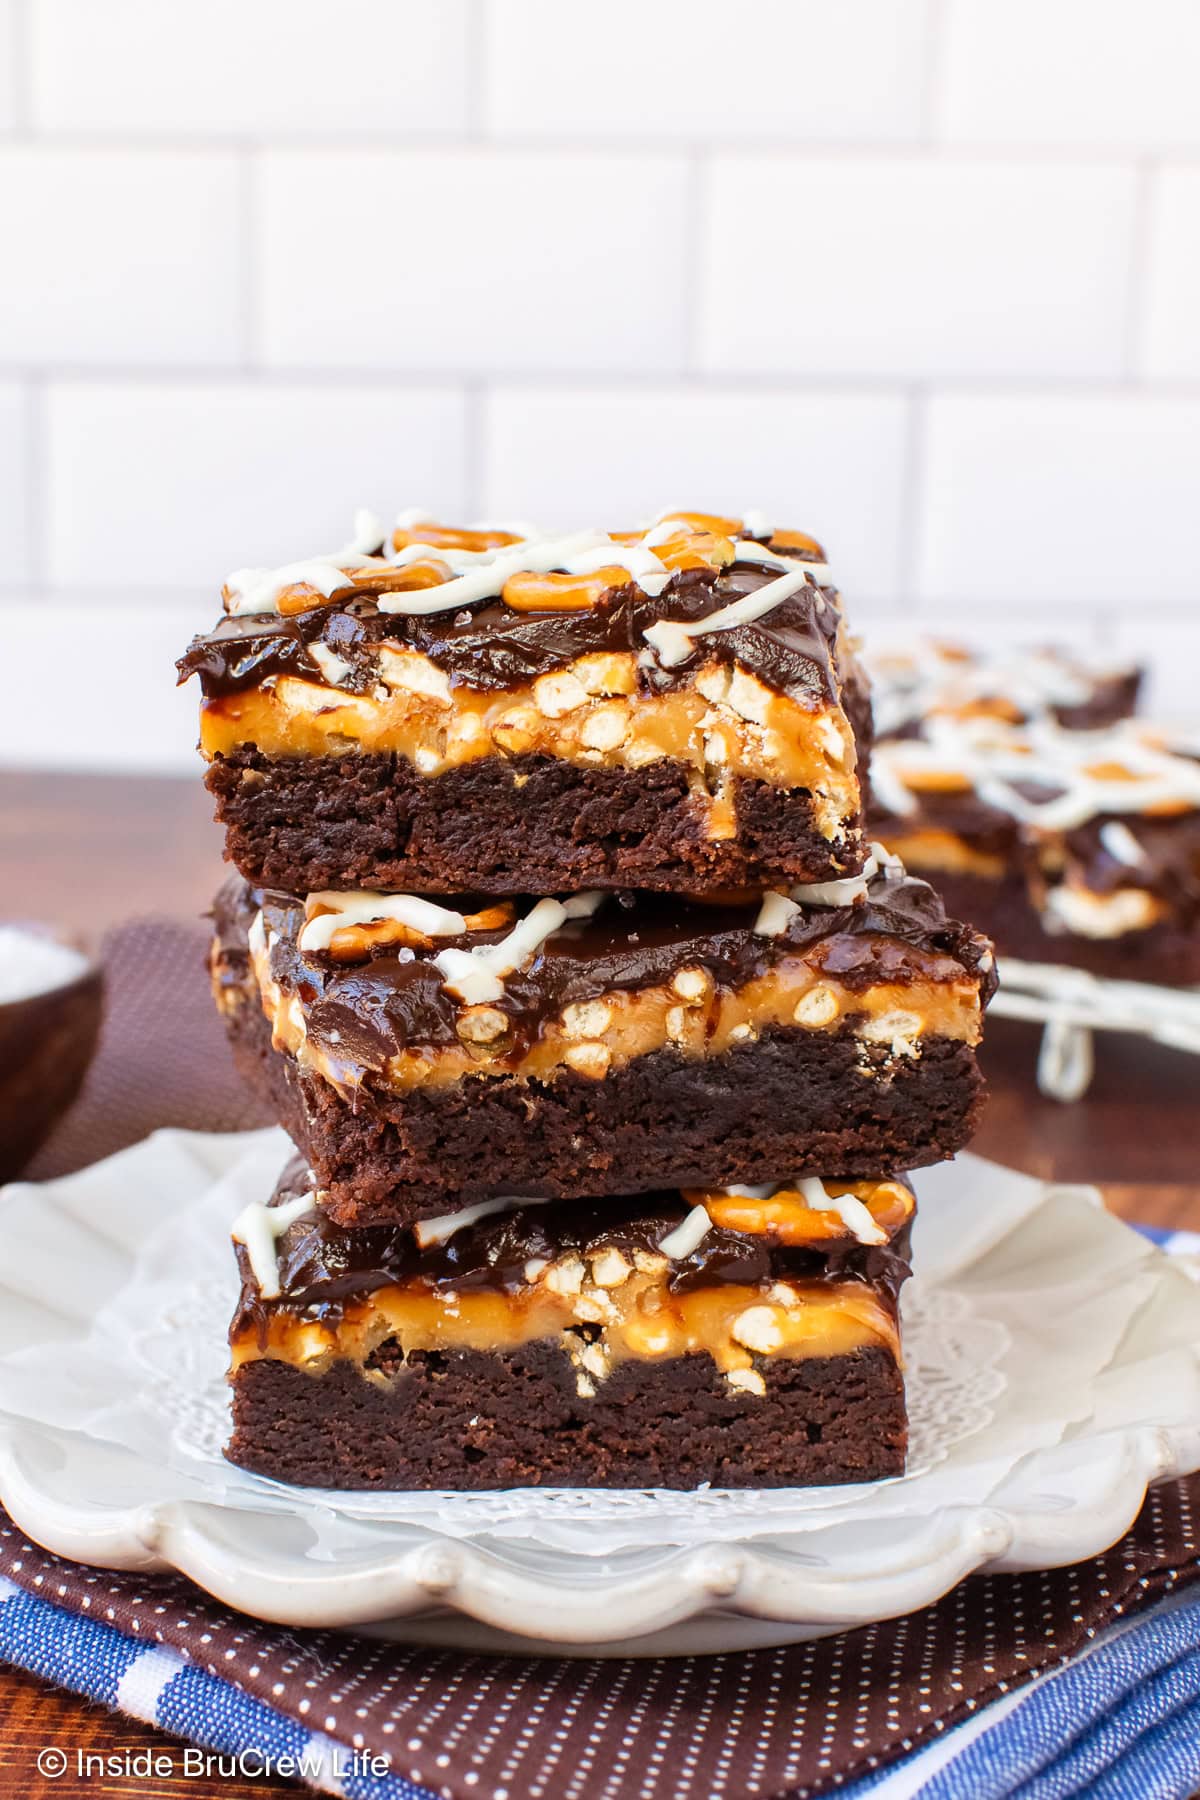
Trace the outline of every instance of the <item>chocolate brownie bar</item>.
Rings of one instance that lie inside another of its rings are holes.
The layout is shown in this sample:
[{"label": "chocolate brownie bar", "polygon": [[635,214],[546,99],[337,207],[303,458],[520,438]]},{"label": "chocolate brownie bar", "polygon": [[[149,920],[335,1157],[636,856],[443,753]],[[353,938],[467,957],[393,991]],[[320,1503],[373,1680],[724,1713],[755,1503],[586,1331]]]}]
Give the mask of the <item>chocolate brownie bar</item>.
[{"label": "chocolate brownie bar", "polygon": [[1022,959],[1066,964],[1116,978],[1184,985],[1200,982],[1200,759],[1181,752],[1140,721],[1125,721],[1101,731],[1066,730],[1046,720],[1021,727],[982,717],[932,716],[917,737],[885,740],[875,746],[872,828],[909,866],[935,880],[948,906],[992,936],[1001,952]]},{"label": "chocolate brownie bar", "polygon": [[288,1171],[270,1205],[249,1207],[234,1227],[243,1289],[231,1330],[234,1433],[227,1452],[232,1461],[271,1478],[326,1488],[497,1488],[521,1485],[639,1487],[774,1486],[873,1480],[902,1473],[907,1440],[896,1299],[906,1274],[913,1195],[903,1180],[770,1186],[743,1193],[667,1192],[629,1199],[469,1209],[408,1229],[341,1230],[319,1211],[311,1175],[298,1163]]},{"label": "chocolate brownie bar", "polygon": [[227,618],[195,640],[178,667],[202,682],[201,743],[229,857],[251,882],[292,892],[345,888],[508,894],[628,887],[684,892],[834,879],[860,870],[865,859],[858,737],[869,731],[869,701],[819,544],[752,520],[674,513],[646,531],[556,538],[444,527],[408,518],[390,535],[372,521],[345,551],[279,570],[241,570],[225,587]]},{"label": "chocolate brownie bar", "polygon": [[504,1191],[564,1198],[753,1180],[779,1165],[805,1175],[867,1176],[949,1157],[969,1139],[981,1091],[974,1048],[994,979],[989,943],[947,917],[933,889],[873,857],[864,874],[833,884],[705,905],[652,895],[581,895],[561,901],[457,902],[461,912],[412,896],[324,893],[301,900],[231,882],[217,899],[213,981],[241,1069],[264,1093],[318,1177],[326,1207],[342,1224],[412,1220]]},{"label": "chocolate brownie bar", "polygon": [[897,643],[873,645],[864,658],[871,679],[875,725],[880,739],[920,734],[926,720],[935,715],[993,717],[1016,725],[1046,719],[1067,729],[1097,730],[1131,716],[1136,710],[1142,675],[1141,668],[1054,647],[1012,646],[991,649],[918,637]]}]

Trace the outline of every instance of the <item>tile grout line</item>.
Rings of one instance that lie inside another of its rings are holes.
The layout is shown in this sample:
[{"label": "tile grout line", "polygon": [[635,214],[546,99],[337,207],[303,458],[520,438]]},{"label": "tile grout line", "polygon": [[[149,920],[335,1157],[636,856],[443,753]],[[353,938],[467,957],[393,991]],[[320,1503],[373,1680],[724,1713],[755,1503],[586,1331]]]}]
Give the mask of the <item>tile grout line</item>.
[{"label": "tile grout line", "polygon": [[8,48],[13,60],[14,76],[13,86],[14,106],[13,130],[8,140],[20,143],[30,143],[35,137],[32,126],[33,108],[33,79],[32,24],[29,8],[29,0],[13,0],[10,24]]},{"label": "tile grout line", "polygon": [[684,238],[682,264],[683,291],[681,297],[683,329],[681,372],[686,382],[694,382],[700,377],[702,306],[708,228],[712,205],[711,163],[704,148],[696,146],[692,149],[684,164]]},{"label": "tile grout line", "polygon": [[239,266],[237,273],[239,328],[243,351],[243,371],[252,378],[261,373],[260,309],[262,273],[258,251],[258,231],[261,209],[262,156],[255,144],[248,142],[239,148],[237,167],[237,220],[236,243]]},{"label": "tile grout line", "polygon": [[918,108],[919,141],[922,146],[942,153],[944,148],[940,140],[941,106],[946,63],[945,48],[948,24],[945,0],[929,0],[925,23],[925,37]]},{"label": "tile grout line", "polygon": [[467,142],[481,146],[487,137],[487,108],[489,47],[488,38],[489,24],[482,0],[467,0],[465,15],[466,36],[465,51],[466,90],[464,126]]},{"label": "tile grout line", "polygon": [[62,385],[147,387],[166,382],[189,386],[239,382],[251,374],[255,384],[287,390],[308,387],[359,390],[392,387],[411,392],[455,393],[472,380],[485,380],[496,389],[524,388],[576,397],[580,389],[603,394],[615,387],[685,392],[828,399],[905,396],[916,383],[936,393],[989,401],[1000,399],[1159,399],[1190,405],[1200,402],[1200,377],[1101,375],[1060,376],[927,374],[919,370],[875,373],[740,370],[735,368],[663,372],[661,362],[647,368],[580,366],[563,368],[455,366],[426,370],[417,366],[347,365],[332,363],[249,365],[241,360],[206,363],[80,363],[65,359],[0,361],[0,380],[20,381],[35,371]]},{"label": "tile grout line", "polygon": [[1139,368],[1143,332],[1146,326],[1151,278],[1152,219],[1155,179],[1160,165],[1153,157],[1143,157],[1134,165],[1134,193],[1128,256],[1129,267],[1122,338],[1121,368],[1126,380],[1143,385]]},{"label": "tile grout line", "polygon": [[482,518],[485,513],[484,498],[486,457],[484,440],[488,393],[486,382],[481,377],[468,381],[462,386],[464,430],[463,458],[461,472],[468,518]]},{"label": "tile grout line", "polygon": [[[247,143],[258,150],[352,156],[364,152],[436,155],[474,149],[496,156],[542,154],[550,161],[571,157],[609,156],[618,160],[664,160],[684,156],[698,144],[687,132],[649,137],[628,134],[488,134],[484,98],[475,99],[472,82],[468,84],[469,105],[480,108],[480,130],[403,129],[331,133],[278,130],[259,133],[106,130],[102,128],[27,130],[41,149],[85,154],[109,151],[153,155],[193,152],[220,155]],[[758,137],[710,137],[702,140],[705,152],[735,160],[768,156],[800,161],[832,159],[908,162],[921,166],[1001,163],[1036,173],[1046,166],[1125,169],[1152,154],[1135,146],[1000,139],[970,143],[918,136],[846,139],[765,135]],[[1179,145],[1153,154],[1171,167],[1200,167],[1200,145]]]},{"label": "tile grout line", "polygon": [[898,554],[898,610],[901,616],[919,614],[922,609],[919,582],[920,547],[924,533],[924,509],[927,501],[926,454],[928,431],[929,390],[923,386],[915,386],[908,392],[904,460],[900,499],[901,512]]},{"label": "tile grout line", "polygon": [[48,430],[48,383],[43,371],[32,370],[27,373],[24,392],[25,432],[24,470],[26,483],[24,512],[28,542],[28,560],[31,577],[30,586],[36,598],[43,599],[49,590],[48,571],[47,501],[49,497]]}]

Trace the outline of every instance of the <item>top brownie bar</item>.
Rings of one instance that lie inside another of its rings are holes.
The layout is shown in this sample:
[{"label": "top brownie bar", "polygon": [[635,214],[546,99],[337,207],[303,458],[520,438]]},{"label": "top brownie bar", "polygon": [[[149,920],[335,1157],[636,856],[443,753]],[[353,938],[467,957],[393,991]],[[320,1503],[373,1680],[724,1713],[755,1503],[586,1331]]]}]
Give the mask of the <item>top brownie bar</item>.
[{"label": "top brownie bar", "polygon": [[545,537],[525,527],[457,530],[406,514],[391,532],[361,515],[355,542],[334,554],[275,570],[239,570],[225,586],[226,617],[180,659],[181,680],[197,673],[202,687],[201,746],[230,858],[251,883],[294,892],[355,888],[505,894],[630,887],[698,894],[721,888],[832,880],[859,873],[866,859],[860,786],[870,725],[869,699],[820,545],[801,533],[773,529],[762,519],[670,512],[647,530]]}]

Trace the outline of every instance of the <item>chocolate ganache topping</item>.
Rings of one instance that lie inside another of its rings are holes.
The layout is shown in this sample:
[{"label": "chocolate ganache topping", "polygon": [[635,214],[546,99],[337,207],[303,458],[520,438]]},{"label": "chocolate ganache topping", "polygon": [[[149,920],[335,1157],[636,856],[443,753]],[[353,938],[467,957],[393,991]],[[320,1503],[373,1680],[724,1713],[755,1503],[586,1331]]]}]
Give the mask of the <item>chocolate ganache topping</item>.
[{"label": "chocolate ganache topping", "polygon": [[[865,897],[845,906],[802,906],[775,937],[754,931],[761,901],[704,904],[649,894],[608,895],[592,917],[571,920],[549,937],[526,966],[505,978],[503,995],[494,1003],[508,1018],[507,1058],[516,1061],[537,1038],[542,1022],[557,1017],[565,1007],[610,993],[666,985],[680,968],[702,966],[719,988],[738,989],[797,952],[819,944],[822,970],[853,992],[879,984],[979,980],[981,1005],[989,1000],[996,980],[989,941],[966,924],[947,919],[934,889],[890,864],[871,877]],[[407,1049],[456,1045],[460,1007],[429,952],[381,947],[360,963],[338,966],[323,952],[302,953],[297,942],[305,922],[304,903],[287,895],[258,892],[236,877],[225,885],[215,903],[218,981],[244,981],[249,931],[261,907],[272,980],[303,1003],[307,1040],[353,1081]],[[438,939],[436,949],[479,947],[502,940],[510,927]],[[451,904],[469,913],[475,903],[464,898]],[[517,903],[518,917],[533,903]]]},{"label": "chocolate ganache topping", "polygon": [[[559,1259],[572,1251],[586,1257],[606,1247],[653,1252],[689,1211],[689,1201],[673,1190],[621,1200],[577,1200],[530,1205],[490,1215],[466,1225],[441,1242],[421,1247],[410,1229],[395,1227],[339,1228],[318,1209],[291,1224],[278,1241],[279,1299],[262,1299],[245,1248],[236,1244],[243,1289],[230,1336],[252,1327],[262,1332],[271,1313],[283,1310],[333,1322],[351,1301],[382,1287],[410,1283],[457,1292],[484,1289],[514,1294],[528,1287],[527,1263]],[[670,1292],[720,1284],[756,1285],[774,1280],[833,1281],[860,1280],[882,1288],[894,1299],[909,1271],[910,1218],[885,1245],[863,1245],[852,1237],[826,1242],[818,1248],[782,1245],[766,1234],[737,1233],[714,1225],[690,1253],[671,1260],[665,1280]],[[282,1205],[312,1190],[310,1172],[298,1158],[287,1169],[270,1204]]]},{"label": "chocolate ganache topping", "polygon": [[[779,570],[737,562],[724,569],[688,569],[676,572],[660,594],[652,598],[633,581],[608,589],[594,606],[578,611],[518,612],[494,598],[450,612],[416,616],[380,612],[376,597],[360,595],[293,614],[242,614],[224,618],[210,632],[197,636],[177,665],[181,681],[198,674],[206,698],[217,698],[263,685],[285,674],[328,685],[310,646],[320,643],[349,668],[340,686],[350,693],[369,693],[378,679],[371,652],[383,641],[400,644],[433,660],[454,683],[488,691],[512,689],[594,651],[645,653],[645,629],[665,618],[687,622],[701,619],[775,580]],[[684,684],[699,665],[713,659],[738,663],[773,688],[819,705],[837,702],[839,690],[834,668],[840,616],[833,590],[808,584],[758,620],[704,636],[686,659],[668,668],[644,653],[637,672],[643,691],[656,692]]]}]

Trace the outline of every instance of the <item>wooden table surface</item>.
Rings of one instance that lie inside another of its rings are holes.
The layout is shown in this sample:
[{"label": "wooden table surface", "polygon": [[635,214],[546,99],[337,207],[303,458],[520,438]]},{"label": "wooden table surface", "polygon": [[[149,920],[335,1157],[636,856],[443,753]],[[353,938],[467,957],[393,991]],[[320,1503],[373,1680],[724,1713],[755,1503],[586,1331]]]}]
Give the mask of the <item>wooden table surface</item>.
[{"label": "wooden table surface", "polygon": [[[41,919],[95,942],[110,925],[137,915],[199,916],[221,878],[219,839],[200,780],[0,772],[0,844],[3,848],[4,912],[8,917]],[[1039,1096],[1033,1077],[1037,1028],[997,1019],[990,1026],[983,1059],[992,1094],[974,1149],[993,1159],[1044,1177],[1101,1182],[1110,1206],[1126,1218],[1200,1230],[1200,1189],[1195,1172],[1196,1104],[1200,1089],[1197,1061],[1133,1039],[1106,1037],[1097,1044],[1097,1076],[1086,1099],[1068,1108]],[[75,1787],[37,1775],[35,1753],[44,1745],[109,1753],[171,1747],[167,1737],[78,1702],[23,1675],[0,1671],[0,1800],[74,1794]],[[181,1775],[151,1781],[89,1782],[87,1791],[115,1795],[267,1800],[297,1792],[289,1783],[190,1780]]]}]

